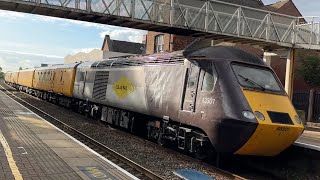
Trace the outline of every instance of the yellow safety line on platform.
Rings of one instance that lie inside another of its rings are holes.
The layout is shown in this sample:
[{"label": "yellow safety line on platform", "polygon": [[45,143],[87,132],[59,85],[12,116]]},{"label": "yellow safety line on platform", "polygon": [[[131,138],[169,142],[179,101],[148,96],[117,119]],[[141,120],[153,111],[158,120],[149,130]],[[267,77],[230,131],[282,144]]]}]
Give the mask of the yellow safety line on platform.
[{"label": "yellow safety line on platform", "polygon": [[22,175],[21,175],[19,170],[15,162],[13,157],[12,152],[9,145],[6,140],[1,131],[0,129],[0,141],[4,149],[9,165],[11,169],[12,173],[16,180],[23,180]]}]

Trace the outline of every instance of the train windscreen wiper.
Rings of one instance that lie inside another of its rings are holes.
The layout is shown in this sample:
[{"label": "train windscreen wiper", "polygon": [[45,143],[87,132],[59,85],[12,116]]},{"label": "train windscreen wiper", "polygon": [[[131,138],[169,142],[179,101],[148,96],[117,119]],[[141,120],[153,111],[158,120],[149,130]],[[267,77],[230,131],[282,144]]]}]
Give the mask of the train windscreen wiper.
[{"label": "train windscreen wiper", "polygon": [[244,79],[245,81],[250,83],[259,87],[264,91],[266,90],[263,86],[248,78],[241,76],[243,75],[238,74],[238,76]]}]

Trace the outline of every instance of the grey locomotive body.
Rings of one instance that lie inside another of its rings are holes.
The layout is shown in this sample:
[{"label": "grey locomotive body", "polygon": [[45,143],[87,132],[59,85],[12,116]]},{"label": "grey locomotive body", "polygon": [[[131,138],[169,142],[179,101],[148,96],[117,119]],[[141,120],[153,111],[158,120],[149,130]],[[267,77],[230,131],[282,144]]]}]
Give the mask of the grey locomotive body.
[{"label": "grey locomotive body", "polygon": [[[269,113],[269,109],[273,109],[271,113],[277,114],[276,121],[281,123],[285,115],[277,112],[286,111],[274,106],[269,99],[281,99],[288,104],[290,104],[281,84],[272,71],[260,58],[233,47],[210,47],[183,54],[179,52],[110,60],[81,64],[77,67],[74,88],[75,105],[76,109],[97,117],[101,120],[147,136],[148,138],[157,140],[161,145],[169,141],[174,142],[180,149],[190,152],[202,158],[215,154],[211,150],[221,153],[256,155],[275,155],[288,146],[293,138],[285,138],[288,134],[283,134],[283,139],[277,140],[278,144],[276,150],[263,142],[269,142],[268,137],[274,137],[276,142],[277,127],[294,128],[290,125],[273,123],[269,118],[266,122],[264,118],[258,120],[253,112],[261,116],[261,111]],[[296,133],[300,133],[299,124]],[[292,111],[292,115],[296,112]]]}]

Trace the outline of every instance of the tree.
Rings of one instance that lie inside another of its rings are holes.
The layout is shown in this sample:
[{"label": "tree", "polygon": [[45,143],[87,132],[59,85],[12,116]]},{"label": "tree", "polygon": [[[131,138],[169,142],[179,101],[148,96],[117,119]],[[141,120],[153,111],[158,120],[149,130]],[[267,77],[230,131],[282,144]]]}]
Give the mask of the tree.
[{"label": "tree", "polygon": [[313,88],[320,86],[320,57],[316,56],[308,56],[304,58],[302,58],[301,64],[299,69],[299,73],[303,78],[305,82]]},{"label": "tree", "polygon": [[23,70],[23,68],[21,67],[19,67],[19,70]]},{"label": "tree", "polygon": [[306,83],[311,86],[311,91],[310,89],[309,98],[308,113],[307,121],[311,121],[313,117],[314,99],[315,92],[314,88],[320,86],[320,57],[316,56],[312,55],[314,56],[306,56],[305,58],[301,58],[302,56],[299,58],[302,59],[301,64],[299,69],[299,73],[303,78]]},{"label": "tree", "polygon": [[2,72],[2,68],[0,66],[0,79],[4,79],[4,72]]}]

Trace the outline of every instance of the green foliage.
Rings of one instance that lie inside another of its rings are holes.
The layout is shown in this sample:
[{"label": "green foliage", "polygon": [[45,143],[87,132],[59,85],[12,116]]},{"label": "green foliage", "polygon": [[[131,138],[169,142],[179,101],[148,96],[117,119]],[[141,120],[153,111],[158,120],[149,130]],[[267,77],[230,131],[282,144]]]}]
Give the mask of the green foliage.
[{"label": "green foliage", "polygon": [[301,57],[302,61],[299,70],[299,74],[301,75],[306,83],[313,87],[320,86],[320,57],[316,56],[307,56],[302,58]]},{"label": "green foliage", "polygon": [[21,67],[19,67],[19,70],[23,70],[23,68]]}]

